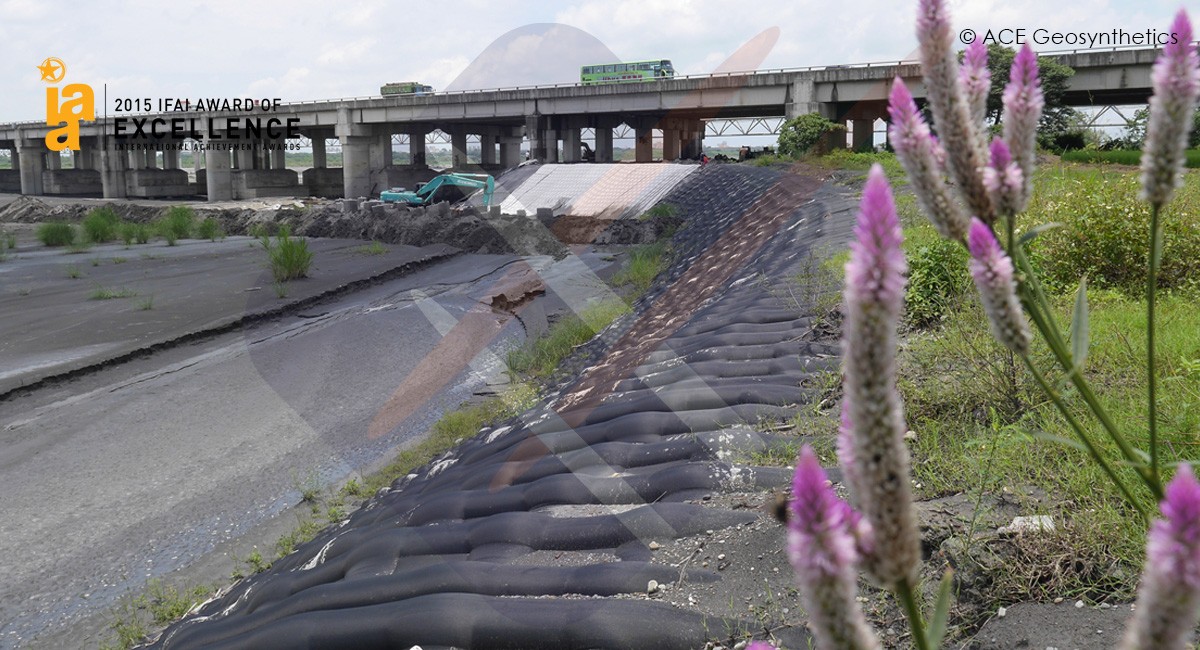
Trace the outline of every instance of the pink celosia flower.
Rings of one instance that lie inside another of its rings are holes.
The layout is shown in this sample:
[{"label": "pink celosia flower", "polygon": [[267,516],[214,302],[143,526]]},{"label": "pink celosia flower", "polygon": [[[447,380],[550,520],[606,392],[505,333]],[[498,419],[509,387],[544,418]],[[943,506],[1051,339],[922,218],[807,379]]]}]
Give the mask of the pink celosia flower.
[{"label": "pink celosia flower", "polygon": [[990,90],[991,77],[987,65],[988,55],[987,48],[982,39],[977,39],[971,43],[965,51],[959,73],[960,82],[962,86],[969,110],[969,114],[974,123],[979,139],[979,147],[986,147],[986,140],[983,125],[986,114],[987,97]]},{"label": "pink celosia flower", "polygon": [[763,641],[754,641],[747,645],[745,650],[777,650],[774,646],[767,642]]},{"label": "pink celosia flower", "polygon": [[968,245],[972,258],[969,263],[970,270],[980,294],[982,304],[988,317],[992,333],[998,341],[1019,355],[1028,352],[1030,341],[1030,332],[1016,295],[1011,259],[1004,253],[990,228],[978,219],[972,219]]},{"label": "pink celosia flower", "polygon": [[857,592],[855,567],[857,554],[848,514],[854,511],[836,496],[810,446],[804,445],[798,458],[793,482],[788,527],[788,554],[800,587],[802,604],[809,615],[809,624],[819,648],[859,649],[880,648],[880,643],[868,625],[856,597]]},{"label": "pink celosia flower", "polygon": [[855,498],[875,535],[875,551],[864,558],[864,570],[881,585],[891,587],[905,580],[914,580],[920,561],[920,543],[911,498],[909,454],[903,439],[905,428],[901,401],[895,386],[896,331],[903,299],[906,264],[901,249],[902,235],[890,189],[879,164],[871,168],[863,193],[850,259],[845,269],[844,386],[853,436]]},{"label": "pink celosia flower", "polygon": [[1175,187],[1179,185],[1185,150],[1200,87],[1200,72],[1191,24],[1185,11],[1179,10],[1170,30],[1177,40],[1165,46],[1153,69],[1152,80],[1154,92],[1150,100],[1150,112],[1142,158],[1142,196],[1159,208],[1169,200]]},{"label": "pink celosia flower", "polygon": [[1019,211],[1024,208],[1031,192],[1034,166],[1037,129],[1044,103],[1038,72],[1037,57],[1026,43],[1014,58],[1010,73],[1010,80],[1003,94],[1003,138],[1023,176],[1022,191],[1017,203]]},{"label": "pink celosia flower", "polygon": [[978,124],[972,119],[971,110],[959,79],[958,66],[953,48],[950,21],[942,0],[921,0],[918,9],[917,34],[926,90],[936,129],[947,154],[948,170],[969,211],[990,224],[994,219],[994,210],[979,173],[986,163]]},{"label": "pink celosia flower", "polygon": [[1122,650],[1183,650],[1200,617],[1200,485],[1187,464],[1179,466],[1174,478],[1167,487],[1160,508],[1164,518],[1153,523],[1148,534],[1146,561],[1136,603],[1136,609],[1121,646]]},{"label": "pink celosia flower", "polygon": [[889,131],[889,140],[908,176],[920,205],[942,236],[952,240],[963,241],[966,235],[968,222],[959,205],[952,197],[942,175],[940,155],[944,154],[918,111],[911,95],[898,76],[893,83],[888,110],[892,119]]},{"label": "pink celosia flower", "polygon": [[990,146],[990,165],[983,169],[983,180],[996,208],[997,214],[1003,218],[1011,218],[1024,208],[1024,190],[1023,175],[1016,162],[1012,160],[1008,147],[1003,140],[998,138],[993,140]]}]

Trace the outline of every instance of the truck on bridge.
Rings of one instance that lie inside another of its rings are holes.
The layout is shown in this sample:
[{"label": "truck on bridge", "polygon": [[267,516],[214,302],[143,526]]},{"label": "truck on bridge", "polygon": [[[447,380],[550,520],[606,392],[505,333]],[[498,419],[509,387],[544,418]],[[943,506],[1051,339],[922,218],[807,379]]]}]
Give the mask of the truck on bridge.
[{"label": "truck on bridge", "polygon": [[435,92],[431,86],[422,84],[418,82],[394,82],[381,85],[381,96],[414,94],[419,95]]}]

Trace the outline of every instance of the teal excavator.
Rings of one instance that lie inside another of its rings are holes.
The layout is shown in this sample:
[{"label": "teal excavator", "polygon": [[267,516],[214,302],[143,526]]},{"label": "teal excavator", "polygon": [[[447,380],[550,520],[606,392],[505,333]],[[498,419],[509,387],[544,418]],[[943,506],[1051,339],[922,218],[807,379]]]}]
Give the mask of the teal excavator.
[{"label": "teal excavator", "polygon": [[464,199],[476,190],[483,190],[483,207],[489,207],[494,190],[494,180],[492,176],[483,174],[447,173],[440,175],[425,183],[418,183],[415,191],[406,191],[402,188],[394,188],[381,192],[380,199],[385,202],[395,202],[413,206],[426,206],[445,201],[456,202]]}]

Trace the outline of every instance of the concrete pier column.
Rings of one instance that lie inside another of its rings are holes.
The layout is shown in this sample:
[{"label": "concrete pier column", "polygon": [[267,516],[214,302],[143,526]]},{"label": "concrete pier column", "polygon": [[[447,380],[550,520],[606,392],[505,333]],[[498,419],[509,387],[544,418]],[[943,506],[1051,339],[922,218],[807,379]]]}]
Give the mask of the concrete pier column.
[{"label": "concrete pier column", "polygon": [[481,156],[480,161],[481,165],[492,166],[497,165],[497,156],[496,149],[498,136],[485,134],[481,135]]},{"label": "concrete pier column", "polygon": [[240,170],[250,170],[255,169],[255,150],[251,149],[239,149],[234,153],[236,154],[237,168]]},{"label": "concrete pier column", "polygon": [[43,140],[18,142],[20,166],[21,193],[25,195],[43,195],[43,183],[42,174],[45,161],[45,145]]},{"label": "concrete pier column", "polygon": [[542,136],[543,145],[545,148],[544,163],[557,163],[559,147],[558,142],[558,132],[553,129],[544,129]]},{"label": "concrete pier column", "polygon": [[72,162],[72,169],[87,169],[87,160],[89,152],[82,149],[73,151]]},{"label": "concrete pier column", "polygon": [[8,148],[10,153],[11,169],[19,171],[20,167],[20,158],[19,149],[15,146]]},{"label": "concrete pier column", "polygon": [[286,149],[284,149],[285,143],[281,141],[276,143],[280,148],[270,150],[271,162],[271,169],[281,170],[286,168]]},{"label": "concrete pier column", "polygon": [[426,132],[418,130],[409,132],[409,166],[416,168],[424,168],[427,166],[426,157]]},{"label": "concrete pier column", "polygon": [[375,138],[366,136],[342,136],[343,182],[344,196],[348,198],[368,197],[371,192],[370,147]]},{"label": "concrete pier column", "polygon": [[600,163],[609,163],[613,162],[613,131],[611,127],[599,126],[595,130],[595,162]]},{"label": "concrete pier column", "polygon": [[500,154],[500,164],[506,168],[510,168],[518,166],[522,161],[521,152],[522,138],[518,136],[514,137],[502,137],[499,144]]},{"label": "concrete pier column", "polygon": [[[231,154],[230,150],[216,149],[205,151],[205,159],[207,198],[210,202],[231,200],[233,196],[233,191]],[[220,145],[225,143],[210,141],[214,144]]]},{"label": "concrete pier column", "polygon": [[635,158],[636,162],[651,162],[653,159],[653,129],[649,127],[640,127],[635,128],[636,139],[635,142]]},{"label": "concrete pier column", "polygon": [[50,170],[60,170],[62,167],[62,157],[60,152],[53,151],[51,152],[47,152],[45,156],[47,165],[46,168]]},{"label": "concrete pier column", "polygon": [[193,172],[199,172],[205,157],[205,150],[198,148],[192,150],[192,156]]},{"label": "concrete pier column", "polygon": [[689,120],[683,134],[683,140],[681,144],[681,157],[688,160],[692,160],[698,158],[703,149],[704,123],[700,120]]},{"label": "concrete pier column", "polygon": [[112,143],[100,150],[100,163],[101,179],[104,198],[123,198],[127,196],[126,173],[128,158],[127,152],[114,150]]},{"label": "concrete pier column", "polygon": [[674,161],[679,158],[680,148],[680,132],[675,129],[663,129],[663,161]]},{"label": "concrete pier column", "polygon": [[456,171],[464,170],[468,164],[467,147],[467,135],[466,131],[460,129],[456,129],[451,132],[452,164],[452,168]]},{"label": "concrete pier column", "polygon": [[179,149],[168,149],[163,152],[163,169],[169,170],[180,169],[179,160]]},{"label": "concrete pier column", "polygon": [[541,161],[544,161],[545,153],[545,147],[543,139],[543,128],[545,124],[545,118],[535,114],[526,117],[526,122],[524,131],[524,135],[529,139],[529,158]]},{"label": "concrete pier column", "polygon": [[573,163],[581,161],[581,137],[579,128],[567,128],[562,130],[563,146],[563,162],[568,163]]},{"label": "concrete pier column", "polygon": [[394,153],[391,133],[384,133],[379,136],[377,148],[378,165],[372,164],[373,169],[384,169],[385,167],[392,166],[394,162]]},{"label": "concrete pier column", "polygon": [[856,151],[871,150],[874,145],[873,141],[874,133],[874,121],[869,119],[855,119],[851,121],[852,150]]},{"label": "concrete pier column", "polygon": [[327,165],[327,159],[326,140],[323,136],[315,136],[311,138],[313,168],[324,169]]}]

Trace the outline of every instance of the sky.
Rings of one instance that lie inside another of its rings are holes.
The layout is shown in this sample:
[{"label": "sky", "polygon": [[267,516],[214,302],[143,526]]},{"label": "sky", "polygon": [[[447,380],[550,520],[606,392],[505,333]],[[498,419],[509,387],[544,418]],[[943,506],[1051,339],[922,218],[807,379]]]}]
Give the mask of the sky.
[{"label": "sky", "polygon": [[[292,101],[375,95],[386,81],[418,81],[440,89],[574,82],[581,63],[601,63],[587,57],[614,55],[621,60],[670,58],[678,74],[710,73],[763,30],[778,28],[777,41],[737,60],[766,69],[909,59],[916,47],[913,24],[917,1],[873,0],[739,0],[587,0],[568,2],[488,0],[386,2],[382,0],[213,0],[205,2],[138,0],[87,3],[67,0],[0,0],[0,122],[44,119],[45,86],[36,67],[47,57],[56,56],[68,66],[64,83],[88,83],[96,90],[98,114],[105,85],[110,103],[120,97],[253,97]],[[1047,3],[1042,0],[950,2],[956,30],[1040,29],[1069,32],[1165,30],[1181,4],[1176,0],[1111,0]],[[1046,51],[1070,47],[1034,44],[1035,49]],[[1189,7],[1200,19],[1200,3]]]}]

